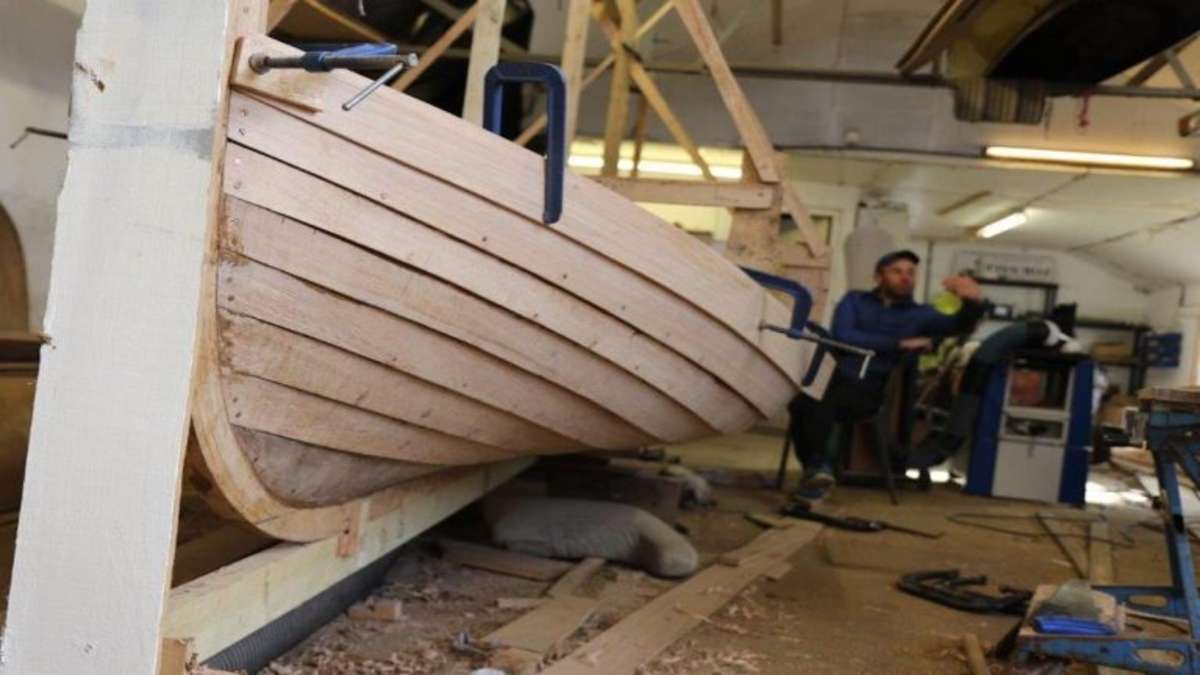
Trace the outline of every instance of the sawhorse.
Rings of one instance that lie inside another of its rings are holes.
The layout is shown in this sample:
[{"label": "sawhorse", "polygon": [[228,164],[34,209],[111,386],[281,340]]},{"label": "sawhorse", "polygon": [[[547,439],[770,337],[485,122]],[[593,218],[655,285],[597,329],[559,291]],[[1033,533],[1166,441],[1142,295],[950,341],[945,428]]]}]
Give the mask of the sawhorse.
[{"label": "sawhorse", "polygon": [[[1186,621],[1188,625],[1187,635],[1175,638],[1143,638],[1122,635],[1104,638],[1041,635],[1024,626],[1017,641],[1015,657],[1022,661],[1036,655],[1062,658],[1146,673],[1166,675],[1200,675],[1200,596],[1194,571],[1192,553],[1183,515],[1177,466],[1196,484],[1200,486],[1200,388],[1154,388],[1142,391],[1138,426],[1144,426],[1144,434],[1135,433],[1134,437],[1144,437],[1153,455],[1164,511],[1163,517],[1172,579],[1172,586],[1096,586],[1094,590],[1109,594],[1119,603],[1143,613]],[[1148,599],[1156,600],[1156,604],[1147,604]]]}]

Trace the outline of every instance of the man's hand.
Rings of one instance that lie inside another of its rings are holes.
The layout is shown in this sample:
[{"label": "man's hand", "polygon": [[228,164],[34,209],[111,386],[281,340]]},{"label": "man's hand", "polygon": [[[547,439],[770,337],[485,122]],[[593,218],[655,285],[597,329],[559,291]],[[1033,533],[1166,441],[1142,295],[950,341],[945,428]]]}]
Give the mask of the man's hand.
[{"label": "man's hand", "polygon": [[902,351],[911,352],[924,352],[932,350],[932,339],[927,337],[913,337],[900,340],[899,347]]},{"label": "man's hand", "polygon": [[982,300],[982,290],[978,282],[974,279],[968,276],[959,275],[948,277],[942,281],[943,287],[951,293],[964,300],[976,301],[977,302]]}]

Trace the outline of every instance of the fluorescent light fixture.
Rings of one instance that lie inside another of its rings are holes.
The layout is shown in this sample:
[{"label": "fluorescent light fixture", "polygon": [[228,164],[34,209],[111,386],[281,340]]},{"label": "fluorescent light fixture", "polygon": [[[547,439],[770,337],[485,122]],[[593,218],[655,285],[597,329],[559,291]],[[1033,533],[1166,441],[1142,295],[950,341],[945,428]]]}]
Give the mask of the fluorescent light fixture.
[{"label": "fluorescent light fixture", "polygon": [[[699,177],[703,175],[699,167],[691,163],[663,161],[642,160],[639,164],[639,173],[692,177]],[[599,156],[572,154],[568,162],[570,167],[580,169],[593,169],[597,170],[603,168],[603,158]],[[724,179],[741,180],[743,170],[739,167],[717,165],[710,165],[710,169],[714,177]],[[633,160],[629,158],[621,158],[618,163],[618,169],[622,171],[631,171],[633,167]]]},{"label": "fluorescent light fixture", "polygon": [[1195,161],[1190,158],[1185,158],[1056,150],[1002,146],[987,146],[984,155],[989,158],[1113,167],[1143,169],[1174,170],[1192,170],[1195,166]]},{"label": "fluorescent light fixture", "polygon": [[978,230],[977,236],[984,239],[989,239],[1024,225],[1028,222],[1028,215],[1023,211],[1018,211],[984,226]]}]

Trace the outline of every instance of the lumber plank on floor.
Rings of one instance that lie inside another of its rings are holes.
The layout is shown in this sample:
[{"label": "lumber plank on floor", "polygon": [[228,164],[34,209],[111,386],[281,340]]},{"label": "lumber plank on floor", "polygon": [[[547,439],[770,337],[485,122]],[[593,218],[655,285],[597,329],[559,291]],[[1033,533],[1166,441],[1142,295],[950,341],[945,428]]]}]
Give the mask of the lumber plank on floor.
[{"label": "lumber plank on floor", "polygon": [[[753,581],[812,541],[822,527],[814,523],[799,523],[790,529],[765,531],[759,538],[768,537],[775,541],[760,555],[744,557],[745,562],[737,567],[721,564],[713,565],[655,599],[545,671],[543,675],[633,675],[640,666],[654,658],[731,600]],[[749,546],[762,551],[755,541]]]},{"label": "lumber plank on floor", "polygon": [[565,574],[552,586],[546,591],[546,595],[552,598],[574,596],[580,587],[596,572],[603,567],[606,562],[604,558],[590,557],[581,561]]},{"label": "lumber plank on floor", "polygon": [[519,649],[538,654],[553,654],[565,640],[575,633],[594,612],[598,604],[596,599],[567,596],[553,599],[483,638],[483,642],[494,647],[506,647]]},{"label": "lumber plank on floor", "polygon": [[441,539],[439,544],[443,552],[444,559],[466,566],[537,581],[551,581],[563,576],[571,567],[570,563],[516,553],[500,549],[447,539]]}]

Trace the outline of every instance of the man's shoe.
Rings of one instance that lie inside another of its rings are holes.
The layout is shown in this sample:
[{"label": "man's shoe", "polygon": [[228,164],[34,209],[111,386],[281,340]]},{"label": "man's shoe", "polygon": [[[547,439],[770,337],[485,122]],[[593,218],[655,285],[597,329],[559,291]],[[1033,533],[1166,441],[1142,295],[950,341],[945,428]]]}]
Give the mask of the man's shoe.
[{"label": "man's shoe", "polygon": [[822,466],[810,471],[806,471],[801,479],[799,487],[794,493],[794,497],[810,501],[818,501],[828,496],[832,489],[836,485],[836,481],[831,470],[828,466]]}]

